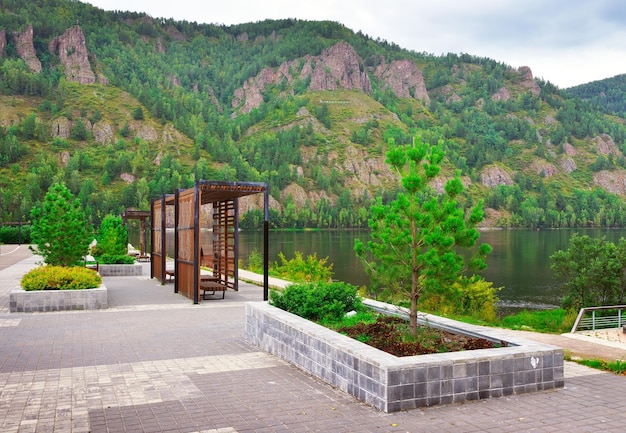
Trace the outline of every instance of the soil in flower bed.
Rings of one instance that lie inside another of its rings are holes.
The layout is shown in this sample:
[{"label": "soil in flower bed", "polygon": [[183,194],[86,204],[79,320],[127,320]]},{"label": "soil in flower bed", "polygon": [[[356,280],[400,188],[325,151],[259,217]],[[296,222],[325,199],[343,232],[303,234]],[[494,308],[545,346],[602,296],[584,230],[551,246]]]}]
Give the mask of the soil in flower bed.
[{"label": "soil in flower bed", "polygon": [[381,316],[373,323],[358,323],[353,326],[339,328],[338,331],[362,342],[396,356],[406,356],[480,349],[500,347],[506,346],[505,341],[499,344],[483,338],[471,337],[424,326],[419,326],[416,337],[411,334],[408,322],[403,318],[392,316]]}]

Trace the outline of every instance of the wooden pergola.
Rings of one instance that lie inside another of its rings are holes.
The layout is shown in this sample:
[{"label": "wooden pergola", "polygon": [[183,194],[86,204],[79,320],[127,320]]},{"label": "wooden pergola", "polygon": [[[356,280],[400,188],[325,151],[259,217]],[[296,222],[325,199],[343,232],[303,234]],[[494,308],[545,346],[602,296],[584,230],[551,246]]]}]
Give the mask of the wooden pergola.
[{"label": "wooden pergola", "polygon": [[133,208],[129,208],[121,215],[125,224],[131,219],[138,219],[140,222],[140,252],[137,260],[143,260],[150,258],[146,254],[146,220],[152,216],[150,211],[131,209]]},{"label": "wooden pergola", "polygon": [[[174,291],[190,298],[196,305],[200,300],[200,292],[212,291],[238,290],[239,229],[238,199],[245,196],[264,193],[264,265],[263,298],[268,300],[268,242],[269,190],[266,183],[231,182],[197,180],[192,188],[180,190],[152,201],[151,208],[151,276],[160,280],[164,285],[168,275],[174,275]],[[174,269],[166,269],[166,231],[173,228],[174,232]],[[205,205],[212,205],[212,227],[203,226],[201,219],[201,208]],[[201,245],[201,230],[212,229],[213,244]],[[212,275],[201,275],[201,266],[211,268]]]}]

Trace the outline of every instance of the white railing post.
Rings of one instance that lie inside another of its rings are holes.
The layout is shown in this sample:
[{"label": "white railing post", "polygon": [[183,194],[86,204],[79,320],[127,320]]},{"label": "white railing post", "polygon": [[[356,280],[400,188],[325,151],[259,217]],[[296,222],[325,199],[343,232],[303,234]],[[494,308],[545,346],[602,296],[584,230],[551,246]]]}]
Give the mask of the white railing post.
[{"label": "white railing post", "polygon": [[592,330],[595,330],[595,310],[592,310]]}]

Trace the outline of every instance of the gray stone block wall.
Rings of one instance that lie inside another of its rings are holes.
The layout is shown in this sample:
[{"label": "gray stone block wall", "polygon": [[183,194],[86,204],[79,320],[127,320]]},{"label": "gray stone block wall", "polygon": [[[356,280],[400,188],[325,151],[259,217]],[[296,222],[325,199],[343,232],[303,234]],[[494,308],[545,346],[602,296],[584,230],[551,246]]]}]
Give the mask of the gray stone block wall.
[{"label": "gray stone block wall", "polygon": [[[554,347],[524,340],[508,341],[510,347],[407,357],[396,357],[262,302],[246,304],[246,337],[249,342],[297,366],[382,411],[391,412],[419,407],[496,397],[563,387],[563,350]],[[504,340],[497,330],[473,326],[438,317],[446,328],[454,326],[471,335],[485,333],[484,337],[497,341]],[[436,319],[432,315],[428,320],[432,327]]]},{"label": "gray stone block wall", "polygon": [[102,285],[98,288],[83,290],[63,290],[27,291],[17,288],[10,292],[9,300],[10,306],[10,312],[41,312],[56,311],[108,309],[108,298],[106,286]]},{"label": "gray stone block wall", "polygon": [[143,266],[139,264],[107,264],[105,265],[99,265],[98,273],[102,276],[143,276]]}]

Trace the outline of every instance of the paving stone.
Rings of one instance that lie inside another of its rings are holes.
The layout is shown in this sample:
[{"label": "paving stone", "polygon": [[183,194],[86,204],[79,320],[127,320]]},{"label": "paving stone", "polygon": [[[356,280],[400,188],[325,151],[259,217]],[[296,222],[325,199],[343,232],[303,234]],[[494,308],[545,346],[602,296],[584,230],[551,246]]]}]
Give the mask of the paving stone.
[{"label": "paving stone", "polygon": [[[173,284],[161,285],[145,276],[139,277],[105,277],[111,303],[108,310],[73,312],[9,313],[8,294],[26,271],[36,265],[37,259],[30,256],[14,265],[5,267],[0,256],[0,432],[158,432],[213,433],[330,431],[335,432],[463,432],[587,431],[622,432],[626,423],[626,378],[569,363],[565,365],[565,388],[434,407],[425,407],[388,414],[382,413],[288,364],[245,343],[243,330],[245,302],[262,300],[262,288],[241,283],[239,292],[227,292],[225,300],[204,301],[197,305],[173,291]],[[480,364],[475,367],[480,371],[503,369],[504,365]],[[454,389],[455,372],[452,368],[448,376]],[[480,389],[480,384],[465,383],[465,387]]]}]

